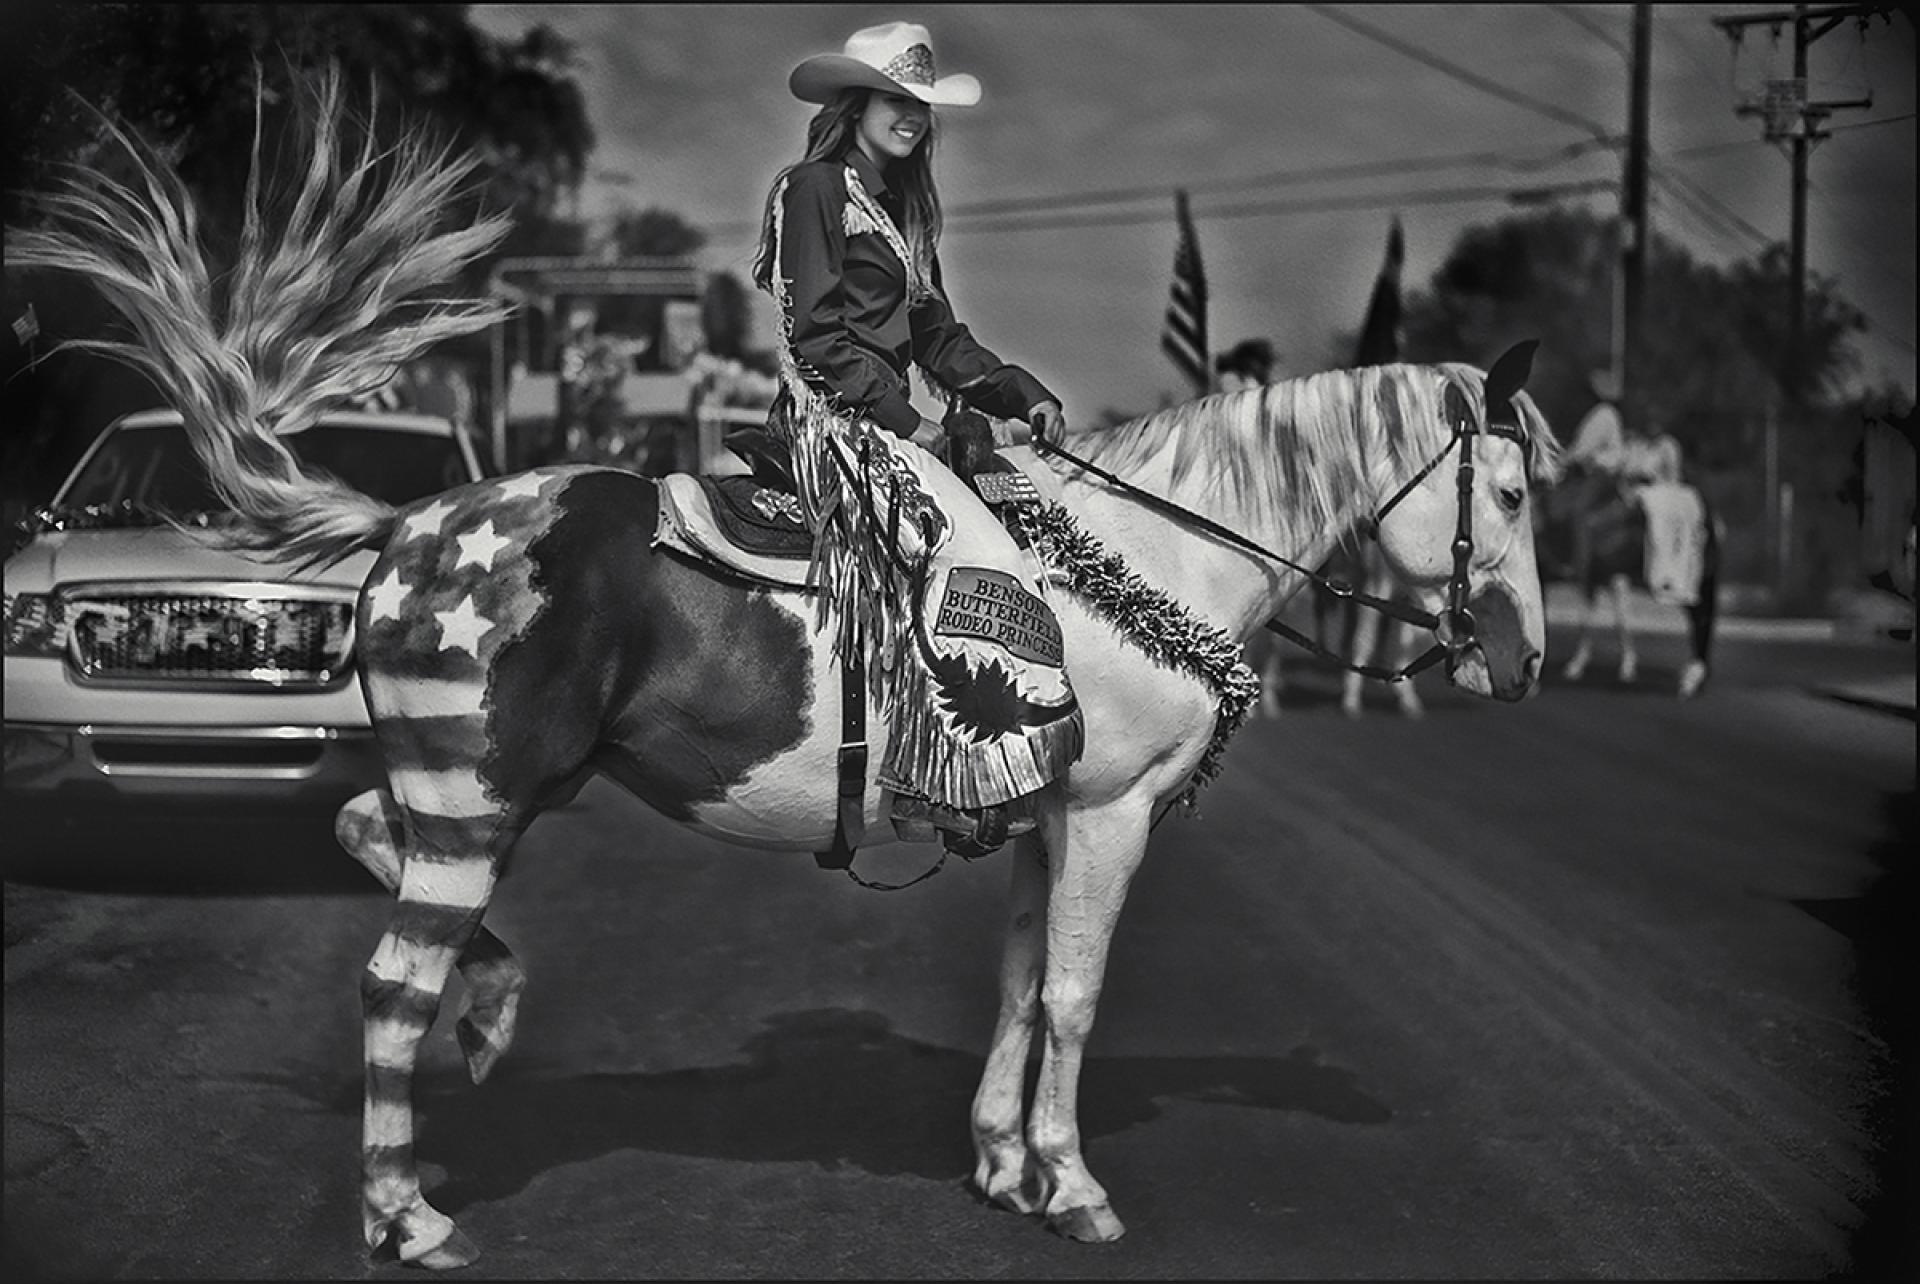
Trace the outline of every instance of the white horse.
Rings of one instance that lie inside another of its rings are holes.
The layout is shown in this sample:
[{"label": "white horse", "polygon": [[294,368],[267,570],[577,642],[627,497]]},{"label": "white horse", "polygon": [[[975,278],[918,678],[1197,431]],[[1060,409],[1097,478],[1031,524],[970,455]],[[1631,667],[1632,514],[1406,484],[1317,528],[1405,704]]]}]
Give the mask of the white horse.
[{"label": "white horse", "polygon": [[[294,220],[276,230],[250,210],[241,266],[218,299],[193,247],[191,200],[158,157],[143,152],[151,183],[135,192],[99,176],[47,231],[8,236],[10,258],[93,278],[142,338],[119,351],[169,392],[235,521],[226,536],[268,557],[312,563],[379,548],[356,614],[359,672],[391,785],[349,802],[335,826],[343,842],[398,898],[362,981],[367,1036],[362,1186],[365,1240],[429,1268],[465,1265],[478,1251],[423,1195],[413,1150],[412,1072],[452,970],[460,969],[472,1004],[457,1028],[473,1079],[482,1080],[511,1042],[524,972],[483,922],[505,859],[528,823],[601,772],[689,828],[738,843],[813,853],[835,832],[840,667],[806,593],[748,586],[655,547],[656,483],[623,471],[567,465],[482,481],[398,511],[302,470],[280,440],[334,396],[365,386],[449,331],[487,324],[489,308],[402,308],[490,245],[498,229],[433,232],[462,166],[409,149],[394,183],[363,183],[370,162],[342,174],[325,112]],[[1254,691],[1238,649],[1352,525],[1370,522],[1390,571],[1443,619],[1451,681],[1472,693],[1512,701],[1535,691],[1546,642],[1529,498],[1558,458],[1552,435],[1522,388],[1532,348],[1525,344],[1485,373],[1465,365],[1397,365],[1323,374],[1196,402],[1056,446],[1007,451],[1043,495],[1021,518],[1045,565],[1085,726],[1084,756],[1043,792],[1036,831],[1014,841],[998,1017],[971,1112],[978,1188],[1078,1241],[1115,1240],[1124,1228],[1082,1151],[1076,1092],[1116,922],[1157,811],[1206,781]],[[870,826],[890,814],[870,767],[863,807]],[[1022,1103],[1030,1047],[1042,1050],[1031,1108]]]}]

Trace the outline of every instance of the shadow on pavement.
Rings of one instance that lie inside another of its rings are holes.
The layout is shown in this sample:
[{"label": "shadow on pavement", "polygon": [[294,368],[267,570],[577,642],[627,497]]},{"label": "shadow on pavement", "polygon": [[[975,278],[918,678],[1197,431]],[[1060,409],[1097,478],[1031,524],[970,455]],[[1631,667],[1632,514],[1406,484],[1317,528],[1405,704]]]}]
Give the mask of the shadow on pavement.
[{"label": "shadow on pavement", "polygon": [[264,811],[153,809],[114,809],[103,813],[30,811],[10,816],[2,870],[8,883],[72,891],[141,895],[209,896],[213,895],[382,893],[372,876],[345,854],[332,837],[332,809],[308,807]]},{"label": "shadow on pavement", "polygon": [[[970,1172],[973,1160],[964,1128],[984,1058],[899,1035],[880,1013],[827,1009],[782,1015],[743,1046],[744,1063],[697,1069],[558,1077],[509,1058],[486,1084],[476,1088],[461,1077],[424,1075],[417,1081],[421,1159],[446,1168],[450,1179],[430,1195],[444,1213],[515,1194],[544,1172],[625,1149],[751,1162],[808,1161],[829,1170],[850,1166],[875,1175],[952,1180]],[[1091,1057],[1084,1065],[1080,1123],[1087,1138],[1111,1135],[1157,1118],[1166,1103],[1177,1100],[1307,1113],[1343,1123],[1379,1124],[1393,1117],[1389,1108],[1357,1088],[1354,1072],[1320,1063],[1316,1050],[1302,1046],[1286,1057]],[[362,1108],[357,1083],[323,1105],[351,1116]]]},{"label": "shadow on pavement", "polygon": [[1853,988],[1874,1035],[1886,1047],[1887,1075],[1866,1120],[1875,1142],[1876,1189],[1865,1202],[1865,1219],[1852,1238],[1850,1279],[1920,1279],[1920,1239],[1914,1232],[1913,1212],[1920,1187],[1914,1152],[1920,1136],[1912,1094],[1916,1023],[1909,944],[1917,910],[1913,865],[1916,842],[1920,842],[1920,811],[1915,790],[1885,795],[1883,801],[1884,835],[1868,851],[1878,871],[1860,895],[1848,898],[1794,901],[1795,905],[1849,938],[1856,952]]}]

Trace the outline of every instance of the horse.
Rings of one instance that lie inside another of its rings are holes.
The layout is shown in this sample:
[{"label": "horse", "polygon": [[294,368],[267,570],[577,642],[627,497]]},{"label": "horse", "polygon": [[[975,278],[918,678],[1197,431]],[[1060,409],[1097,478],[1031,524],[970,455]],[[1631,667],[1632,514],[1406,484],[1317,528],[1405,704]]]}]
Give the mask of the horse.
[{"label": "horse", "polygon": [[[498,240],[498,228],[435,232],[465,161],[407,149],[385,188],[340,171],[323,111],[293,219],[274,227],[249,204],[239,266],[218,298],[191,243],[192,199],[151,148],[138,153],[149,180],[139,192],[99,173],[69,222],[8,239],[20,261],[74,271],[99,283],[142,340],[116,349],[176,401],[230,519],[208,537],[304,567],[379,550],[355,610],[359,677],[388,779],[339,810],[336,836],[396,898],[360,982],[365,1029],[361,1205],[366,1246],[435,1270],[470,1264],[479,1249],[424,1196],[414,1150],[413,1076],[452,972],[461,973],[469,1002],[455,1029],[470,1077],[480,1084],[513,1043],[525,969],[483,921],[516,842],[536,817],[603,775],[686,828],[739,845],[818,853],[835,833],[842,698],[833,627],[808,591],[748,583],[655,543],[661,482],[615,468],[565,463],[487,479],[396,509],[303,470],[277,436],[453,331],[486,326],[492,309],[419,301]],[[1114,1241],[1125,1229],[1082,1151],[1076,1093],[1116,921],[1158,813],[1204,784],[1253,695],[1238,649],[1350,527],[1364,522],[1394,575],[1439,615],[1450,681],[1475,695],[1516,702],[1536,692],[1546,649],[1530,502],[1557,464],[1558,442],[1523,386],[1531,344],[1482,369],[1456,362],[1328,372],[1178,406],[1117,426],[1004,450],[1041,497],[1023,507],[1087,732],[1082,756],[1041,792],[1034,831],[1011,839],[999,1010],[971,1113],[977,1189],[1075,1241]],[[870,766],[861,802],[869,827],[890,814]],[[1041,1055],[1028,1107],[1028,1056],[1037,1039]],[[870,694],[869,725],[887,726]]]},{"label": "horse", "polygon": [[[1370,668],[1403,675],[1418,656],[1422,632],[1409,620],[1389,617],[1317,582],[1309,588],[1313,610],[1315,651],[1343,666],[1340,708],[1349,719],[1364,716],[1366,681],[1380,674],[1364,671]],[[1369,542],[1350,542],[1338,547],[1319,573],[1333,584],[1346,585],[1371,598],[1386,599],[1403,596],[1382,562],[1376,545]],[[1282,638],[1264,629],[1247,641],[1246,660],[1260,678],[1259,712],[1268,719],[1281,717],[1281,694],[1286,686]],[[1388,682],[1401,715],[1417,720],[1425,715],[1425,705],[1411,677]],[[1373,664],[1382,642],[1383,632],[1388,650],[1385,665]]]},{"label": "horse", "polygon": [[[1574,650],[1562,667],[1561,676],[1569,682],[1581,681],[1593,657],[1592,634],[1602,589],[1609,593],[1617,632],[1618,681],[1631,685],[1638,677],[1638,656],[1629,624],[1628,597],[1631,587],[1647,588],[1647,514],[1611,474],[1573,464],[1566,468],[1535,510],[1543,552],[1540,567],[1547,582],[1566,582],[1578,588],[1583,606]],[[1704,493],[1697,490],[1705,531],[1698,578],[1684,607],[1688,622],[1689,659],[1679,675],[1676,694],[1684,700],[1698,695],[1707,683],[1718,604],[1718,582],[1724,526]]]}]

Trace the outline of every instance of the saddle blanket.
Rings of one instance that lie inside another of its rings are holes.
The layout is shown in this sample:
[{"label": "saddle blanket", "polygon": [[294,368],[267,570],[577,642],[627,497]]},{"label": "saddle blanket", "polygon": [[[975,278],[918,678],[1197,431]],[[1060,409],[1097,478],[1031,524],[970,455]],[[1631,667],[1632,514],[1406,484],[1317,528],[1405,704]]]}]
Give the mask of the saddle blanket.
[{"label": "saddle blanket", "polygon": [[1644,571],[1649,593],[1657,601],[1667,605],[1694,606],[1705,569],[1707,534],[1705,506],[1698,492],[1691,486],[1673,482],[1656,482],[1643,487],[1638,496],[1647,520]]},{"label": "saddle blanket", "polygon": [[727,570],[763,586],[818,591],[808,578],[811,538],[803,522],[797,500],[791,494],[766,487],[747,476],[710,477],[674,473],[657,479],[659,512],[653,543]]}]

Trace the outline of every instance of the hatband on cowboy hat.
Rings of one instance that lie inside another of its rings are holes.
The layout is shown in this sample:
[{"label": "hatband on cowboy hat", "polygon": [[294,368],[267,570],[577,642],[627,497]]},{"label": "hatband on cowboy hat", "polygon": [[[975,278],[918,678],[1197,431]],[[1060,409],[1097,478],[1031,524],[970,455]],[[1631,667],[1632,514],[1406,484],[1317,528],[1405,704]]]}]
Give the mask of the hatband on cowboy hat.
[{"label": "hatband on cowboy hat", "polygon": [[973,106],[980,100],[981,86],[974,76],[962,73],[936,78],[930,33],[923,25],[895,22],[861,29],[848,38],[841,53],[818,55],[804,60],[790,73],[789,86],[794,95],[803,101],[825,104],[845,88],[865,88],[910,96],[934,106]]}]

